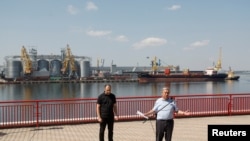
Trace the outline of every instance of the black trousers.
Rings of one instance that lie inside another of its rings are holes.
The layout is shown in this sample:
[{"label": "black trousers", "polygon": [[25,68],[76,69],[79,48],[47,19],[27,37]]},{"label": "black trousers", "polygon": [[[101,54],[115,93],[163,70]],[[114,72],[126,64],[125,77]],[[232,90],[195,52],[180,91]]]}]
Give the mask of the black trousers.
[{"label": "black trousers", "polygon": [[164,136],[165,136],[165,141],[171,141],[172,137],[173,130],[174,124],[174,120],[172,119],[168,120],[156,120],[156,141],[162,141]]},{"label": "black trousers", "polygon": [[104,135],[106,126],[108,126],[108,139],[109,141],[113,141],[113,134],[114,122],[114,118],[102,118],[102,122],[100,124],[99,139],[99,141],[104,141]]}]

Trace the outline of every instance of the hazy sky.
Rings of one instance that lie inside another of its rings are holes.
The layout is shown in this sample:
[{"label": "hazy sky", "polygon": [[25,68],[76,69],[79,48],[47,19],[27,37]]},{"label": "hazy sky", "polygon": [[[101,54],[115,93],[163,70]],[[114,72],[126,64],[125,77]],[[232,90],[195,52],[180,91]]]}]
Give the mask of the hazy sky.
[{"label": "hazy sky", "polygon": [[91,0],[1,0],[0,3],[0,63],[4,64],[5,60],[5,56],[20,55],[22,46],[25,46],[27,50],[33,48],[37,49],[39,55],[60,54],[61,49],[66,47],[68,43],[73,55],[82,56],[87,56],[92,58],[92,66],[96,66],[98,58],[105,60],[104,66],[110,66],[112,62],[118,66],[150,66],[150,62],[155,56],[161,60],[162,66],[171,65],[180,66],[181,70],[187,68],[191,70],[202,70],[213,65],[219,59],[221,47],[222,66],[226,71],[230,66],[234,70],[250,70],[249,56],[250,52],[250,0]]}]

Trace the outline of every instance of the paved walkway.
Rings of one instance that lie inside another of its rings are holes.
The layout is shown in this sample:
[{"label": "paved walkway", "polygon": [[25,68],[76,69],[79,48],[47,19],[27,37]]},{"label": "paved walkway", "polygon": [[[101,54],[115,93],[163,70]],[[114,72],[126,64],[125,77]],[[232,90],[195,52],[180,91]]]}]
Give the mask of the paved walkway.
[{"label": "paved walkway", "polygon": [[[0,129],[0,141],[98,141],[99,123],[92,123],[90,124],[67,125],[55,126],[29,127],[21,128]],[[175,119],[175,124],[173,136],[171,141],[207,141],[207,124],[250,124],[250,115],[238,115],[236,116],[229,116],[207,117],[181,118]],[[144,123],[141,121],[119,122],[115,122],[114,137],[114,141],[155,141],[155,120],[151,120]],[[107,130],[105,133],[106,141],[107,141]]]}]

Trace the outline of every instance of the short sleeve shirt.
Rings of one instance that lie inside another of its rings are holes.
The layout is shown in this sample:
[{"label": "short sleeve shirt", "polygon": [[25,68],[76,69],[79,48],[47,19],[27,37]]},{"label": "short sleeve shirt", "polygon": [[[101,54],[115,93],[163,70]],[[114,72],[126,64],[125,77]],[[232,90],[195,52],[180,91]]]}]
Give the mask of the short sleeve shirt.
[{"label": "short sleeve shirt", "polygon": [[99,95],[97,100],[97,104],[100,104],[100,113],[102,118],[107,118],[112,117],[113,119],[114,115],[113,109],[115,102],[116,104],[116,98],[114,94],[112,93],[111,93],[108,95],[107,95],[104,93],[103,93]]},{"label": "short sleeve shirt", "polygon": [[174,115],[175,114],[173,113],[178,111],[178,108],[175,101],[172,99],[168,99],[166,100],[162,98],[158,98],[160,99],[157,99],[153,108],[153,109],[157,114],[157,120],[166,120],[173,119]]}]

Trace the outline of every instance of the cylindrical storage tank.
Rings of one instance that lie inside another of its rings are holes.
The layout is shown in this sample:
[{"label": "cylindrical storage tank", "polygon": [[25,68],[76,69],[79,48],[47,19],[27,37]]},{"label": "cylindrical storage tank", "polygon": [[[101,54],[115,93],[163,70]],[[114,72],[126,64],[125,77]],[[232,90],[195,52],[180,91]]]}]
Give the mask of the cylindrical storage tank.
[{"label": "cylindrical storage tank", "polygon": [[22,62],[20,60],[16,60],[11,59],[7,60],[6,72],[6,76],[4,77],[11,79],[19,78],[21,77],[22,67]]},{"label": "cylindrical storage tank", "polygon": [[80,77],[81,72],[80,63],[79,61],[76,61],[76,64],[78,77]]},{"label": "cylindrical storage tank", "polygon": [[50,65],[50,76],[61,76],[61,72],[62,64],[60,60],[51,60]]},{"label": "cylindrical storage tank", "polygon": [[40,59],[42,60],[38,60],[38,71],[49,71],[49,61],[48,61],[44,59]]},{"label": "cylindrical storage tank", "polygon": [[80,72],[81,78],[88,77],[91,75],[91,71],[90,62],[88,61],[80,61]]},{"label": "cylindrical storage tank", "polygon": [[75,61],[76,74],[78,78],[80,74],[80,65],[78,61]]},{"label": "cylindrical storage tank", "polygon": [[164,72],[166,76],[167,75],[170,75],[170,69],[168,68],[166,68]]}]

